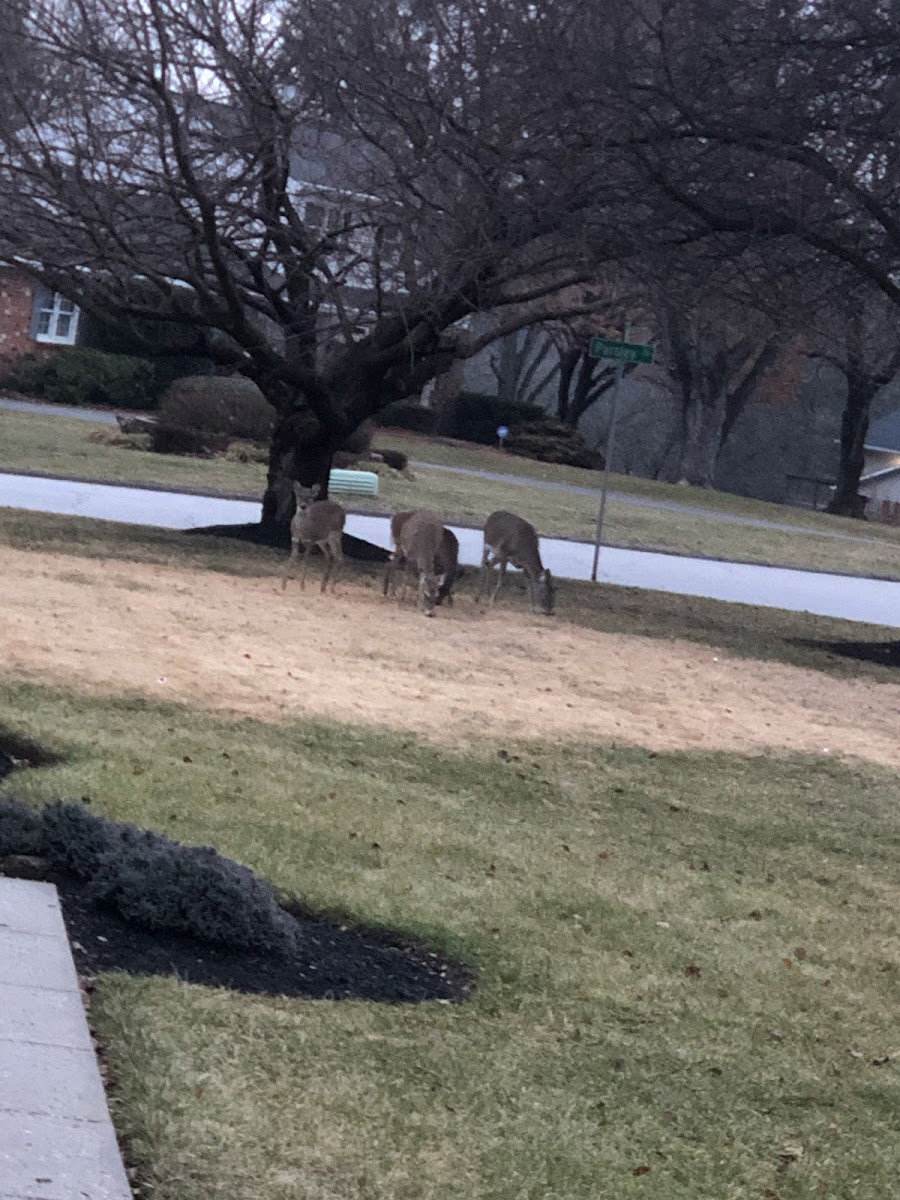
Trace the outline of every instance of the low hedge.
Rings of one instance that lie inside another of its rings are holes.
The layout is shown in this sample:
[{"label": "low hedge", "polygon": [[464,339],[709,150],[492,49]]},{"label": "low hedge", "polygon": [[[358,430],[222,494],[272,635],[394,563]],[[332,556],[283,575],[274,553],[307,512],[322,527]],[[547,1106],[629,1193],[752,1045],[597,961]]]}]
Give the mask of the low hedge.
[{"label": "low hedge", "polygon": [[503,426],[511,428],[533,422],[540,422],[546,419],[546,411],[537,405],[512,403],[494,395],[463,391],[458,395],[453,408],[450,436],[460,439],[488,445],[498,443],[497,428]]},{"label": "low hedge", "polygon": [[0,386],[53,403],[72,406],[99,407],[145,410],[155,407],[159,391],[158,379],[153,363],[143,358],[109,353],[86,347],[73,346],[24,355],[15,360],[0,376]]},{"label": "low hedge", "polygon": [[562,423],[546,419],[530,422],[512,427],[505,445],[511,453],[543,462],[593,469],[602,469],[604,462],[603,456],[589,448],[578,431]]},{"label": "low hedge", "polygon": [[437,414],[432,410],[410,402],[403,401],[393,403],[380,411],[377,418],[379,426],[397,428],[428,435],[435,434]]},{"label": "low hedge", "polygon": [[187,847],[154,832],[96,815],[82,805],[59,801],[36,811],[12,798],[0,800],[0,855],[36,855],[46,859],[53,870],[68,873],[89,884],[89,891],[95,902],[115,907],[123,917],[152,930],[167,930],[242,949],[289,954],[296,948],[296,923],[279,905],[270,887],[246,867],[224,857],[211,847]]}]

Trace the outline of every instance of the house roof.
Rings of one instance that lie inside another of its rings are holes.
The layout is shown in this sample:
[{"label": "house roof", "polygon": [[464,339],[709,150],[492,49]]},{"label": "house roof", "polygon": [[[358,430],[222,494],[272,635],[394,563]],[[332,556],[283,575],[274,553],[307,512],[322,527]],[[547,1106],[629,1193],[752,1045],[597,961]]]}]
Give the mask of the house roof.
[{"label": "house roof", "polygon": [[869,429],[864,448],[871,450],[880,450],[900,453],[900,410],[888,414],[872,422]]}]

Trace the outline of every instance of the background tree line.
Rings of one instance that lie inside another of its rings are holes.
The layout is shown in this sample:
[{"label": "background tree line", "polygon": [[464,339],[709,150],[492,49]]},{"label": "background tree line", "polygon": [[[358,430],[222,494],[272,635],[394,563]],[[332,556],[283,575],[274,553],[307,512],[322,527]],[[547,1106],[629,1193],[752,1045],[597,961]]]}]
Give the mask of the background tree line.
[{"label": "background tree line", "polygon": [[407,1],[219,0],[36,0],[8,6],[4,22],[4,104],[0,106],[0,253],[95,314],[116,312],[153,353],[192,353],[254,379],[277,412],[262,519],[271,524],[289,516],[290,480],[325,482],[334,450],[364,420],[409,396],[505,335],[539,327],[556,349],[557,362],[535,362],[535,339],[502,342],[501,388],[555,387],[555,414],[564,422],[588,421],[609,396],[610,371],[584,353],[591,333],[618,330],[626,317],[660,345],[660,361],[649,381],[670,419],[645,430],[665,474],[712,484],[734,430],[755,404],[777,413],[823,368],[845,380],[836,511],[855,513],[862,448],[873,399],[897,370],[900,48],[897,3],[688,0],[553,0],[525,7],[512,0]]}]

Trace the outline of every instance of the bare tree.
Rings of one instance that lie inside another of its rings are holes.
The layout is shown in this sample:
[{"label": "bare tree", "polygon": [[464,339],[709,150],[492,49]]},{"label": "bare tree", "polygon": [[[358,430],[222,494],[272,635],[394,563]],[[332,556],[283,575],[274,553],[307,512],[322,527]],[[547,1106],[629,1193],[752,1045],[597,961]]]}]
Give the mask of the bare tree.
[{"label": "bare tree", "polygon": [[559,354],[547,330],[541,325],[530,326],[522,335],[512,335],[502,340],[490,356],[490,364],[497,381],[498,397],[503,400],[519,404],[539,405],[560,370]]},{"label": "bare tree", "polygon": [[1,120],[0,189],[4,210],[0,251],[84,307],[182,330],[177,342],[253,378],[277,411],[262,521],[287,520],[294,481],[325,487],[333,451],[359,423],[487,344],[466,328],[473,314],[492,309],[500,333],[592,307],[574,297],[562,313],[557,299],[589,276],[600,256],[622,253],[616,207],[629,195],[632,166],[611,145],[604,112],[596,112],[588,134],[566,93],[565,63],[578,36],[576,5],[523,6],[515,0],[413,0],[409,5],[313,0],[142,0],[32,0],[25,32],[50,69],[66,73],[66,101],[35,120],[23,95]]},{"label": "bare tree", "polygon": [[835,490],[828,507],[828,512],[853,517],[865,516],[865,500],[859,494],[860,481],[865,462],[864,450],[873,402],[880,391],[900,374],[900,315],[882,293],[874,289],[857,286],[835,294],[828,309],[821,314],[810,352],[812,356],[835,367],[847,384],[839,437],[840,455]]},{"label": "bare tree", "polygon": [[[860,514],[857,490],[869,403],[893,366],[889,356],[873,361],[870,299],[858,299],[878,290],[894,307],[900,307],[900,57],[897,40],[900,7],[895,0],[863,5],[850,0],[748,0],[737,7],[722,0],[669,0],[665,5],[645,7],[641,55],[623,63],[619,94],[633,116],[628,140],[651,200],[687,237],[705,228],[734,250],[748,245],[784,248],[788,273],[798,243],[812,251],[838,289],[856,304],[840,328],[832,327],[830,356],[841,362],[849,384],[841,434],[842,457],[833,511]],[[813,335],[827,323],[808,313]]]}]

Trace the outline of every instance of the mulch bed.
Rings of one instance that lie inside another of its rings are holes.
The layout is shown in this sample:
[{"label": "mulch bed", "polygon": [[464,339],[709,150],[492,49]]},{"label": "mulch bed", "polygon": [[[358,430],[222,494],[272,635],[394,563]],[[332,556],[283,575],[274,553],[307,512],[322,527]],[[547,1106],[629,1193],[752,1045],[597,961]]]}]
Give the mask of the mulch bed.
[{"label": "mulch bed", "polygon": [[138,975],[176,976],[189,983],[228,988],[242,993],[338,1000],[352,999],[394,1003],[414,1003],[429,1000],[464,1001],[472,986],[471,976],[464,968],[412,943],[391,943],[377,933],[340,925],[325,918],[293,913],[299,925],[298,952],[290,958],[231,949],[180,934],[145,929],[122,918],[115,910],[93,904],[87,894],[87,885],[72,878],[53,875],[60,897],[78,974],[86,977],[115,969]]},{"label": "mulch bed", "polygon": [[[475,986],[472,974],[461,964],[446,959],[413,940],[379,930],[364,929],[299,909],[288,908],[298,927],[297,952],[290,957],[231,948],[176,933],[148,929],[124,919],[115,909],[92,902],[87,884],[69,875],[25,869],[9,873],[44,878],[57,886],[78,974],[86,977],[117,970],[137,975],[173,976],[189,983],[226,988],[243,993],[339,1000],[352,999],[392,1003],[414,1003],[430,1000],[461,1003]],[[0,780],[17,768],[57,763],[61,758],[0,728]],[[37,865],[41,860],[20,860],[24,867]]]}]

